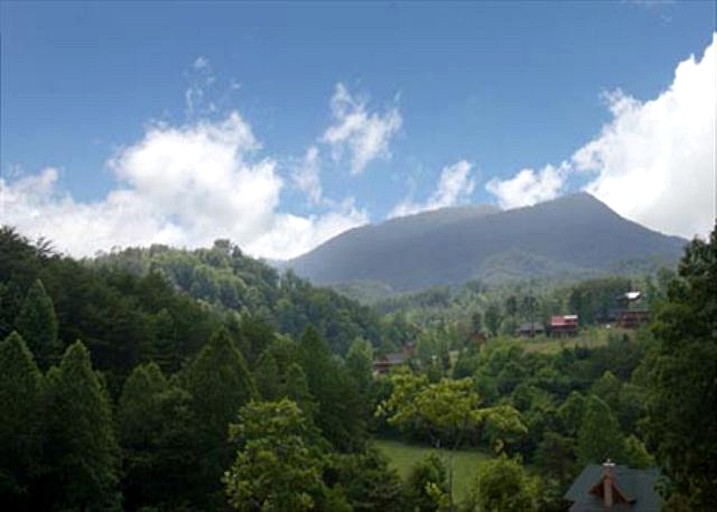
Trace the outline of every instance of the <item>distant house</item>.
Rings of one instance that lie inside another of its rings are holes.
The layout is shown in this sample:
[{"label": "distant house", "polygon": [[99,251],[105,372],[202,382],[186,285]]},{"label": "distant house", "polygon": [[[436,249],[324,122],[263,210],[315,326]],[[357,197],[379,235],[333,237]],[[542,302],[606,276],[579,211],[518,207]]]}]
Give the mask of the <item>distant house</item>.
[{"label": "distant house", "polygon": [[649,323],[650,319],[649,311],[643,300],[643,294],[639,291],[630,291],[616,298],[621,307],[618,312],[616,320],[616,326],[627,329],[635,329],[644,324]]},{"label": "distant house", "polygon": [[402,351],[397,353],[391,353],[381,356],[374,360],[373,365],[374,373],[378,375],[385,375],[389,373],[392,368],[405,364],[415,351],[415,343],[407,343],[402,347]]},{"label": "distant house", "polygon": [[546,333],[545,328],[543,324],[539,322],[529,322],[521,325],[516,331],[516,335],[520,337],[531,337],[543,335]]},{"label": "distant house", "polygon": [[556,338],[577,336],[578,332],[579,324],[577,315],[557,315],[551,317],[550,326],[550,336]]},{"label": "distant house", "polygon": [[591,464],[585,467],[566,493],[564,499],[572,503],[569,512],[596,512],[600,511],[633,512],[655,512],[661,510],[661,499],[655,488],[660,472],[655,468],[644,470],[631,469],[625,466],[618,466],[608,460],[604,465]]}]

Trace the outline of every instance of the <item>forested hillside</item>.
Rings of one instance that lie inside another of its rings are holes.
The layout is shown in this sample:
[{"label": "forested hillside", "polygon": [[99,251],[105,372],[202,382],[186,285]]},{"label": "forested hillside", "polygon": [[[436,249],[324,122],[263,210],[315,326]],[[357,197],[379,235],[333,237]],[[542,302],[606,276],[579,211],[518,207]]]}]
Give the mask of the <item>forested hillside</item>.
[{"label": "forested hillside", "polygon": [[[383,304],[372,310],[243,256],[236,246],[221,241],[208,250],[186,251],[157,247],[124,251],[81,262],[54,253],[47,242],[32,243],[9,227],[0,231],[0,504],[4,510],[198,510],[563,511],[570,505],[562,496],[585,465],[611,459],[634,468],[659,467],[665,477],[661,490],[668,510],[707,510],[715,498],[714,434],[715,416],[704,404],[713,402],[716,348],[717,230],[710,240],[690,243],[676,275],[667,271],[641,280],[654,318],[653,326],[635,331],[604,328],[602,316],[615,296],[636,283],[617,277],[536,289],[535,283],[492,290],[475,282],[457,291],[437,290]],[[515,339],[512,329],[518,322],[554,310],[579,312],[586,323],[575,340]],[[438,451],[412,463],[402,479],[372,441],[378,438]],[[410,343],[415,350],[387,376],[373,375],[374,356]],[[456,495],[453,452],[480,452],[467,477],[469,493]]]}]

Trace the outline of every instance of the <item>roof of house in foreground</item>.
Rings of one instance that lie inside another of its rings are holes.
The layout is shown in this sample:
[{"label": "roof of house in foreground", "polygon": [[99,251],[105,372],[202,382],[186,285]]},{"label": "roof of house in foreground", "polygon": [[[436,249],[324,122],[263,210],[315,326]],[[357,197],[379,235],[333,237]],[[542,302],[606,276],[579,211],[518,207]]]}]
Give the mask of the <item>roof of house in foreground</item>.
[{"label": "roof of house in foreground", "polygon": [[[660,474],[658,469],[654,468],[644,470],[632,469],[625,466],[615,466],[613,474],[615,486],[623,496],[627,499],[627,503],[616,504],[609,510],[631,512],[653,512],[661,509],[661,499],[655,487]],[[566,500],[573,502],[569,512],[605,512],[605,506],[602,497],[591,492],[602,480],[604,473],[603,465],[591,464],[585,467],[564,496]]]}]

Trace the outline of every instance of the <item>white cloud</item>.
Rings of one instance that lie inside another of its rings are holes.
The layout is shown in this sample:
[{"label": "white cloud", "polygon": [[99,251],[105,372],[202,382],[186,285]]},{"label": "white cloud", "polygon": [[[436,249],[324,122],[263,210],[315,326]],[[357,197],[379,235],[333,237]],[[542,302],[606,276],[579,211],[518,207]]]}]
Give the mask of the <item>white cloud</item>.
[{"label": "white cloud", "polygon": [[486,189],[497,198],[501,208],[508,209],[531,205],[557,197],[563,188],[568,165],[564,164],[558,168],[548,165],[537,172],[532,169],[524,169],[520,171],[512,178],[505,180],[491,179],[486,185]]},{"label": "white cloud", "polygon": [[402,123],[401,115],[395,107],[381,113],[367,111],[366,102],[351,95],[343,84],[339,83],[331,100],[331,108],[335,123],[325,131],[321,140],[331,146],[335,158],[340,158],[346,150],[351,153],[351,174],[360,174],[372,159],[385,158],[390,155],[389,148],[390,139],[398,132]]},{"label": "white cloud", "polygon": [[476,183],[470,173],[472,165],[464,159],[454,164],[443,168],[437,187],[425,203],[415,203],[409,198],[400,203],[389,213],[389,217],[398,217],[456,205],[468,200],[475,188]]},{"label": "white cloud", "polygon": [[274,226],[252,244],[253,250],[258,254],[282,255],[284,259],[297,256],[309,251],[325,241],[349,229],[369,223],[369,217],[367,211],[356,208],[352,199],[347,199],[334,210],[320,216],[314,215],[307,217],[301,217],[290,214],[280,214],[275,217]]},{"label": "white cloud", "polygon": [[537,173],[531,169],[524,169],[508,180],[491,179],[485,188],[495,196],[502,207],[508,208],[532,204],[553,198],[561,193],[571,172],[595,177],[583,188],[621,215],[658,231],[690,238],[696,234],[706,236],[714,225],[716,213],[716,150],[717,32],[700,61],[693,56],[677,65],[671,86],[652,100],[643,102],[618,90],[605,96],[613,117],[596,138],[577,150],[570,159],[559,167],[547,166]]},{"label": "white cloud", "polygon": [[715,213],[715,147],[717,135],[715,129],[717,79],[717,34],[713,34],[712,44],[706,50],[701,61],[693,56],[677,65],[672,85],[654,100],[641,102],[619,91],[608,96],[608,103],[614,119],[603,128],[600,136],[578,150],[573,156],[573,164],[576,170],[598,174],[585,189],[622,215],[658,231],[690,237],[695,234],[706,235],[714,225]]},{"label": "white cloud", "polygon": [[203,56],[199,56],[194,61],[191,69],[187,72],[185,76],[188,81],[188,87],[185,93],[185,113],[188,118],[216,113],[217,107],[215,103],[211,101],[207,101],[207,97],[210,96],[209,90],[216,82],[216,78],[209,60]]},{"label": "white cloud", "polygon": [[291,176],[295,187],[306,194],[312,204],[319,204],[322,199],[322,188],[320,178],[320,165],[318,148],[311,146],[307,151],[300,164],[294,168]]},{"label": "white cloud", "polygon": [[13,181],[0,180],[1,222],[16,226],[22,232],[33,237],[44,236],[52,240],[59,249],[76,256],[87,256],[112,247],[158,243],[189,247],[208,246],[215,238],[231,238],[250,254],[274,258],[286,258],[295,256],[343,230],[367,222],[367,215],[349,203],[335,206],[325,214],[301,217],[279,211],[280,194],[284,183],[272,158],[255,159],[259,146],[250,127],[238,113],[234,112],[218,122],[203,121],[181,127],[153,126],[140,141],[120,151],[108,164],[117,179],[116,187],[103,200],[87,203],[78,202],[61,189],[57,171],[51,168]]}]

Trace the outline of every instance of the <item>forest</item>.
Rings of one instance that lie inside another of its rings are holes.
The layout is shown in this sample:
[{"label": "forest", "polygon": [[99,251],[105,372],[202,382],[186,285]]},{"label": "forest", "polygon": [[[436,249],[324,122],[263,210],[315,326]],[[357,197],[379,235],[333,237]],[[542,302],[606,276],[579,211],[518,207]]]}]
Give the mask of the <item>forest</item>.
[{"label": "forest", "polygon": [[[256,511],[567,511],[566,491],[586,464],[612,460],[632,468],[660,468],[659,488],[665,511],[712,510],[717,498],[717,361],[717,228],[707,240],[695,239],[687,245],[678,268],[629,278],[609,276],[566,282],[528,281],[491,287],[476,280],[454,288],[435,288],[366,305],[249,257],[226,239],[206,249],[183,250],[160,246],[119,250],[79,261],[55,252],[49,240],[30,241],[10,226],[0,229],[0,504],[3,510]],[[633,331],[610,326],[615,297],[636,287],[644,292],[652,323]],[[519,325],[571,312],[581,317],[578,339],[516,338]],[[402,475],[379,443],[383,440],[427,449]],[[481,454],[465,494],[455,493],[456,457],[467,450]],[[387,375],[376,376],[373,361],[412,346],[411,356]]]}]

